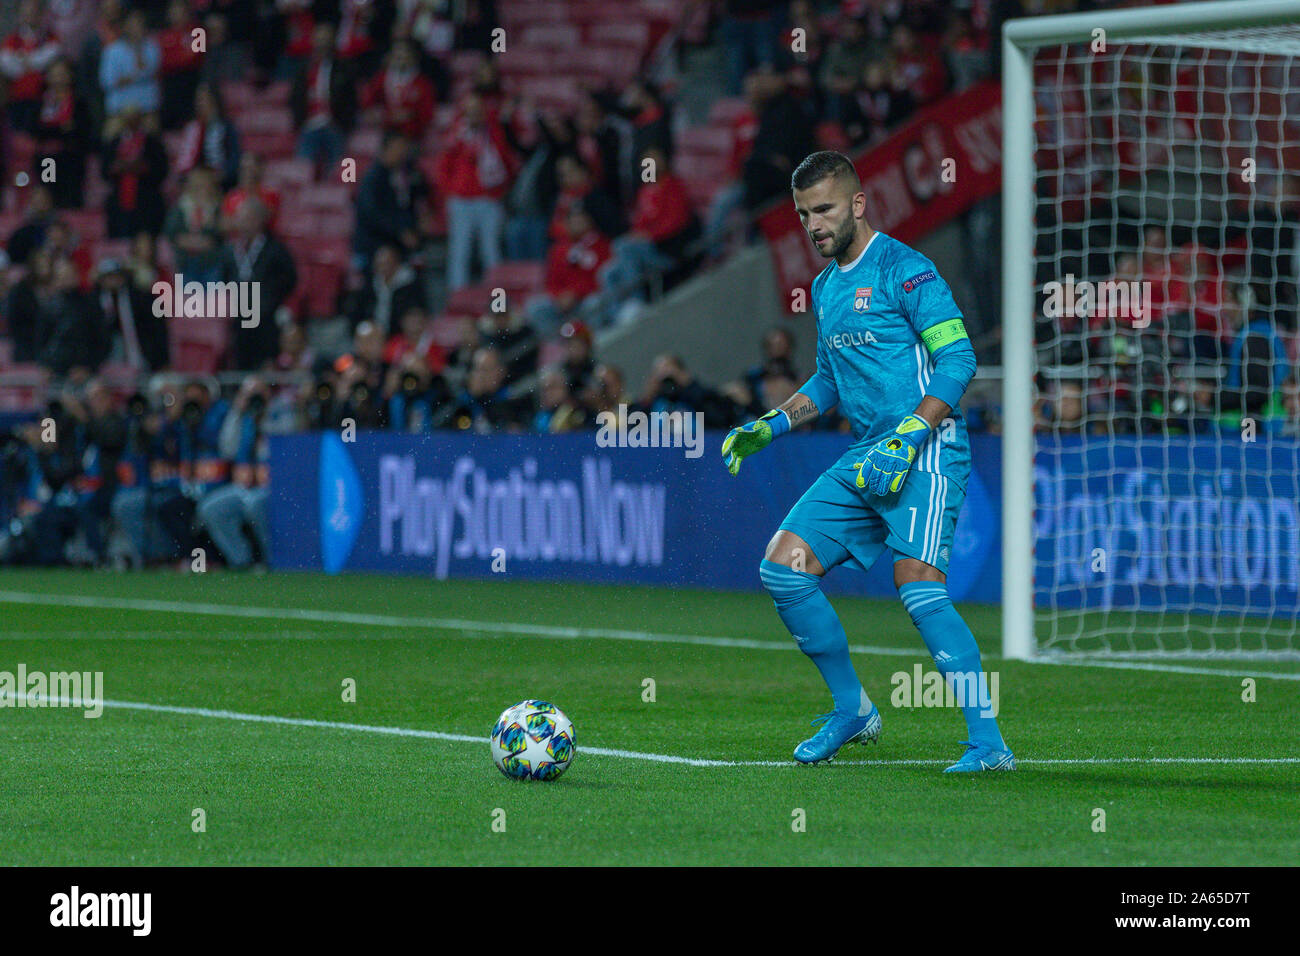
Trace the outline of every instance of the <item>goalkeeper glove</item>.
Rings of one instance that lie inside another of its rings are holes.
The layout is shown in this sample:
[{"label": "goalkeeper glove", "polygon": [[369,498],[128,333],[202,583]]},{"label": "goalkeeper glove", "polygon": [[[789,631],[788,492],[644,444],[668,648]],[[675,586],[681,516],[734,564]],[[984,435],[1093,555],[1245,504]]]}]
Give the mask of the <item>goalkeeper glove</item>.
[{"label": "goalkeeper glove", "polygon": [[768,446],[773,439],[788,432],[790,428],[789,419],[785,412],[776,408],[756,420],[732,429],[725,438],[722,447],[723,461],[731,475],[736,476],[743,459]]},{"label": "goalkeeper glove", "polygon": [[[854,465],[858,471],[856,485],[876,495],[885,495],[899,490],[918,451],[931,432],[931,426],[915,414],[908,416],[898,425],[893,435],[880,441],[867,452],[865,460]],[[869,465],[869,474],[863,474]]]}]

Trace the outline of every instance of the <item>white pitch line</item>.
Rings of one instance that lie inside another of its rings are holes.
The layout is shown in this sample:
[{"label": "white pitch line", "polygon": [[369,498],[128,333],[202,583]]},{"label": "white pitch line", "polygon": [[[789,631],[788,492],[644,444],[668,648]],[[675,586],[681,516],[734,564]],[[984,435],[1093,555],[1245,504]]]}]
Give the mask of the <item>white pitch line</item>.
[{"label": "white pitch line", "polygon": [[[76,606],[89,608],[318,622],[330,624],[434,629],[489,636],[506,634],[554,639],[606,639],[653,643],[669,643],[775,651],[795,651],[798,647],[791,641],[766,641],[705,635],[677,634],[617,629],[565,627],[520,623],[432,617],[419,617],[308,609],[276,608],[77,595],[51,595],[0,590],[0,604],[9,603],[42,606]],[[926,654],[921,644],[914,648],[901,648],[852,645],[849,651],[860,654],[925,658]]]},{"label": "white pitch line", "polygon": [[[404,616],[296,608],[278,608],[79,595],[53,595],[0,590],[0,603],[22,604],[38,606],[75,606],[88,608],[314,622],[402,628],[417,628],[452,631],[466,637],[492,637],[504,634],[552,639],[597,639],[777,651],[797,651],[797,646],[792,642],[600,628],[583,628],[450,618]],[[1243,671],[1192,667],[1176,664],[1149,664],[1093,658],[1076,660],[1042,656],[1028,662],[1083,667],[1112,668],[1186,674],[1300,681],[1300,672]],[[850,644],[851,654],[907,657],[925,660],[926,654],[922,648],[902,648]],[[133,634],[119,636],[105,635],[105,639],[130,639]],[[1000,660],[1002,656],[986,652],[985,660]],[[310,640],[297,632],[284,637]],[[222,635],[203,635],[218,639]]]},{"label": "white pitch line", "polygon": [[1109,668],[1117,669],[1234,677],[1266,678],[1295,681],[1300,681],[1300,672],[1276,672],[1193,667],[1175,664],[1159,664],[1120,660],[1089,659],[1085,660],[1072,660],[1065,657],[1039,657],[1033,663],[1064,666]]},{"label": "white pitch line", "polygon": [[[101,702],[104,707],[244,722],[347,731],[485,745],[488,736],[460,734],[428,730],[246,713],[234,711],[105,699]],[[1300,764],[1300,756],[1267,758],[1155,757],[1028,758],[1016,760],[1023,765],[1187,764],[1194,765],[1283,765]],[[704,768],[793,767],[802,766],[793,761],[733,761],[641,752],[620,749],[580,746],[579,752],[587,755],[619,758]],[[932,766],[949,764],[951,760],[935,759],[876,760],[832,761],[829,766]],[[82,707],[82,702],[64,697],[50,698],[65,707]],[[34,696],[30,693],[24,696],[30,701]]]}]

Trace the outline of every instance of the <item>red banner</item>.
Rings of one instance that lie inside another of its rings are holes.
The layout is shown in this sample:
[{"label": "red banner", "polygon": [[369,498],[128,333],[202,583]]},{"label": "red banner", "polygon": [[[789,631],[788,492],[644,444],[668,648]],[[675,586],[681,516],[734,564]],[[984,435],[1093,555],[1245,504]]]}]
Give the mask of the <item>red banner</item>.
[{"label": "red banner", "polygon": [[[881,143],[857,156],[854,161],[866,194],[868,223],[875,229],[910,244],[967,210],[975,203],[998,192],[1001,187],[1001,87],[987,81],[920,111],[907,125]],[[785,309],[792,311],[794,289],[809,289],[813,278],[828,264],[814,249],[789,199],[760,216],[759,224],[769,246]]]}]

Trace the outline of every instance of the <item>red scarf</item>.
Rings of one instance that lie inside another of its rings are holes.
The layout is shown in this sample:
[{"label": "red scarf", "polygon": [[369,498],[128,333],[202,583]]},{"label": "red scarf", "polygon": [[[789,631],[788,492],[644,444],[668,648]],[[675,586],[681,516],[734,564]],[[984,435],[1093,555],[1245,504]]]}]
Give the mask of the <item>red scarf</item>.
[{"label": "red scarf", "polygon": [[[137,162],[142,156],[145,143],[145,134],[143,130],[132,132],[126,132],[120,137],[116,152],[116,158],[130,164]],[[118,183],[118,197],[119,207],[125,211],[132,211],[136,209],[139,194],[140,176],[136,171],[121,174]]]}]

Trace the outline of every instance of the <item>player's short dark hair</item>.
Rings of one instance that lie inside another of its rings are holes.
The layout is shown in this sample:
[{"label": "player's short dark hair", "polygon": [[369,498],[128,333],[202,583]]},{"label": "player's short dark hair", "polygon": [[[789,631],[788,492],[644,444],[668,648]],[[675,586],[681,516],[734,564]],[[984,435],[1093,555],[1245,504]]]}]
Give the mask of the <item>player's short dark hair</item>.
[{"label": "player's short dark hair", "polygon": [[831,150],[824,150],[809,154],[793,171],[791,181],[792,189],[799,190],[807,189],[829,177],[849,177],[853,183],[859,182],[856,170],[849,158],[840,152]]}]

